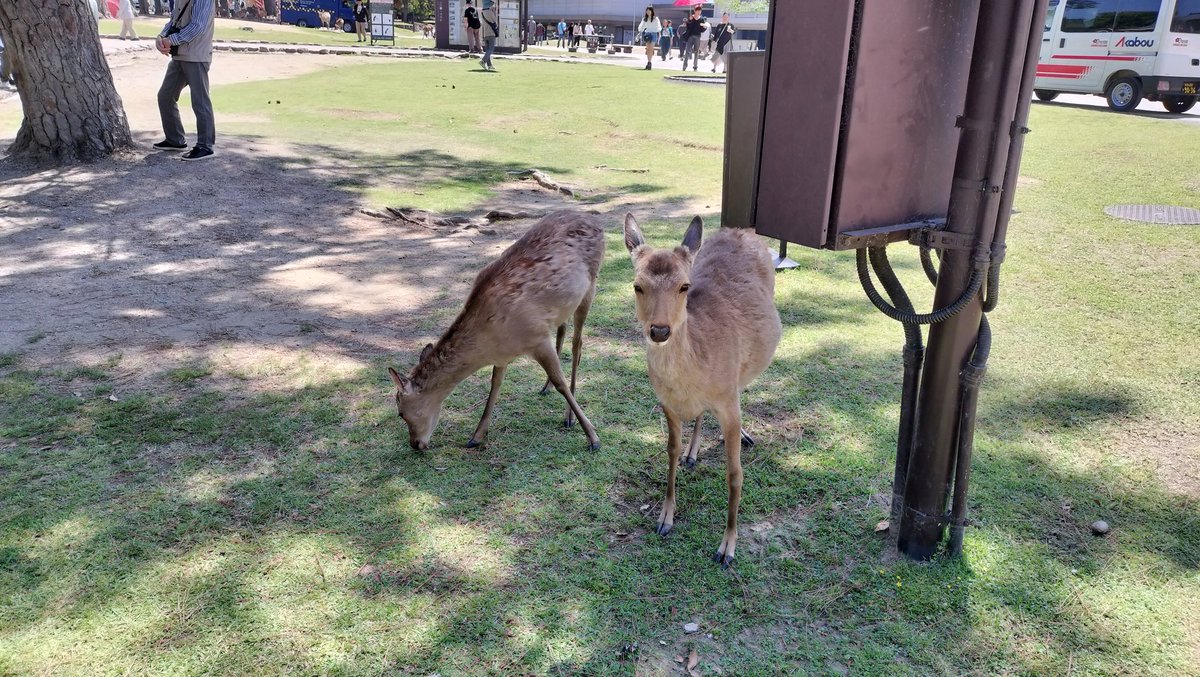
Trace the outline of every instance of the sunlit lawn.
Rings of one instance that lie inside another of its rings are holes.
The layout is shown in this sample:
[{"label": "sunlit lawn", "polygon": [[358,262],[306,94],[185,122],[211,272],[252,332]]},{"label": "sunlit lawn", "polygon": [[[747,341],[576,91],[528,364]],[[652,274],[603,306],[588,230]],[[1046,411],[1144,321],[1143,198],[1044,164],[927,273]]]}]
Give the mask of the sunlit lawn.
[{"label": "sunlit lawn", "polygon": [[[1103,205],[1126,202],[1196,205],[1200,197],[1196,128],[1173,121],[1035,105],[1012,226],[992,361],[982,394],[965,558],[924,565],[885,561],[886,542],[871,530],[886,514],[898,403],[902,330],[870,307],[855,279],[851,255],[791,250],[802,267],[778,276],[777,299],[786,332],[775,363],[742,400],[757,447],[747,451],[739,560],[727,573],[705,558],[718,541],[724,512],[724,466],[710,424],[699,468],[682,473],[677,530],[666,540],[649,534],[665,478],[664,432],[631,319],[631,271],[614,214],[607,214],[608,255],[590,322],[578,398],[603,437],[602,451],[587,453],[579,430],[559,430],[560,400],[535,395],[543,379],[528,361],[510,370],[488,450],[470,454],[459,447],[476,422],[487,373],[470,378],[451,397],[429,454],[411,452],[386,397],[386,364],[410,365],[421,345],[403,345],[358,373],[325,375],[305,355],[240,376],[250,394],[236,396],[210,383],[212,367],[165,364],[157,391],[108,401],[120,355],[101,367],[33,370],[16,353],[0,358],[0,673],[25,674],[625,674],[680,670],[673,658],[696,648],[704,674],[1200,674],[1200,485],[1163,470],[1169,460],[1200,458],[1200,352],[1197,348],[1200,228],[1136,225],[1103,216]],[[497,76],[471,71],[472,64],[401,61],[316,72],[297,79],[216,88],[216,108],[231,119],[222,131],[308,145],[373,168],[377,180],[360,191],[368,205],[410,205],[447,212],[485,208],[508,170],[536,166],[587,191],[583,200],[603,207],[626,197],[661,205],[693,201],[715,227],[719,219],[723,89],[665,83],[658,73],[602,66],[500,62]],[[920,305],[931,298],[911,247],[897,245],[892,257]],[[639,205],[650,239],[665,246],[680,238],[687,218],[657,219]],[[261,391],[255,381],[286,373],[295,387]],[[1114,526],[1107,538],[1092,537],[1087,526],[1100,517]],[[682,624],[695,620],[702,632],[685,637]],[[649,170],[619,174],[599,166]]]}]

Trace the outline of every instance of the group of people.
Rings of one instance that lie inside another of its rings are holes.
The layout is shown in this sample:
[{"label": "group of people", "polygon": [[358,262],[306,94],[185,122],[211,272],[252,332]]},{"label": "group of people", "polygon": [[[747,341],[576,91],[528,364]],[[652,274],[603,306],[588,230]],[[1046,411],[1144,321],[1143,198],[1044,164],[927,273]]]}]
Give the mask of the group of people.
[{"label": "group of people", "polygon": [[469,53],[481,53],[480,65],[483,70],[492,72],[496,71],[492,59],[499,33],[499,18],[496,6],[495,0],[482,0],[482,8],[477,10],[473,0],[466,0],[466,7],[463,18],[468,41]]},{"label": "group of people", "polygon": [[654,54],[658,51],[662,62],[672,58],[672,48],[678,48],[683,62],[682,70],[686,71],[690,59],[693,71],[697,71],[701,56],[708,58],[711,54],[713,74],[722,65],[736,29],[730,22],[729,12],[723,13],[721,20],[714,28],[702,14],[702,5],[698,4],[692,8],[687,18],[676,27],[671,20],[661,21],[656,15],[653,6],[648,6],[637,28],[639,39],[645,46],[647,62],[644,70],[651,70]]},{"label": "group of people", "polygon": [[580,40],[591,38],[599,33],[590,18],[583,25],[577,22],[573,23],[569,23],[564,20],[560,20],[555,28],[555,33],[557,40],[557,47],[561,48],[566,47],[577,47]]}]

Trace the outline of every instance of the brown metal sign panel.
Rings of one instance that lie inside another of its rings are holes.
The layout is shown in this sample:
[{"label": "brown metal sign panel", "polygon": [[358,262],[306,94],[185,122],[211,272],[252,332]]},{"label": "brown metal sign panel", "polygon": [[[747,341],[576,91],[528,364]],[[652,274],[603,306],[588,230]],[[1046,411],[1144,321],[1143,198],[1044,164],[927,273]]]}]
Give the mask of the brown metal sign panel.
[{"label": "brown metal sign panel", "polygon": [[[842,249],[860,240],[838,237],[843,232],[890,227],[946,217],[959,134],[955,120],[962,110],[978,4],[940,0],[859,0],[857,17],[854,0],[776,0],[771,7],[771,41],[766,58],[758,176],[754,196],[753,224],[762,234],[810,247]],[[904,239],[901,227],[889,239]]]},{"label": "brown metal sign panel", "polygon": [[763,104],[762,133],[754,221],[758,233],[808,246],[821,247],[825,245],[831,207],[832,190],[854,6],[853,0],[786,0],[772,3]]},{"label": "brown metal sign panel", "polygon": [[846,231],[887,226],[946,216],[959,138],[956,122],[965,98],[977,7],[974,3],[937,0],[866,0],[862,5],[852,88],[839,150],[839,173],[835,181],[829,247],[840,248],[834,236]]},{"label": "brown metal sign panel", "polygon": [[758,157],[765,56],[765,52],[731,52],[727,58],[726,115],[723,194],[722,207],[722,225],[736,227],[752,227],[754,190]]}]

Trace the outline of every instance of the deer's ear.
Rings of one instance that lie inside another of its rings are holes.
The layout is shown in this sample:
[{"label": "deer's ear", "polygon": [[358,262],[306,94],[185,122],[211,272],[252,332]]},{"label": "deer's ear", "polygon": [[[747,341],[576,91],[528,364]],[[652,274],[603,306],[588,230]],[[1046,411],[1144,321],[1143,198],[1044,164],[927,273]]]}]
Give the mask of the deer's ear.
[{"label": "deer's ear", "polygon": [[401,392],[405,394],[411,394],[412,390],[412,382],[407,378],[398,373],[394,368],[388,366],[388,371],[392,381]]},{"label": "deer's ear", "polygon": [[422,362],[426,361],[432,354],[434,350],[434,347],[432,343],[428,343],[422,350],[419,360]]},{"label": "deer's ear", "polygon": [[624,241],[628,251],[632,254],[637,248],[645,245],[644,238],[642,233],[632,213],[627,213],[625,218],[624,227]]},{"label": "deer's ear", "polygon": [[695,216],[691,222],[686,232],[682,242],[682,246],[688,249],[693,255],[698,251],[702,243],[702,236],[703,224],[702,220],[699,216]]}]

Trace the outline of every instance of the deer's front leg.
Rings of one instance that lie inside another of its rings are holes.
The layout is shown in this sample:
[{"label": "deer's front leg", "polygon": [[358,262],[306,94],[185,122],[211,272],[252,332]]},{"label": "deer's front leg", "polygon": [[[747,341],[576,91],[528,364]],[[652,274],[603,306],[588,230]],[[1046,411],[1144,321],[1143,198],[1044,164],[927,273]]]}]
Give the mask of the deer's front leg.
[{"label": "deer's front leg", "polygon": [[668,456],[668,470],[666,495],[655,532],[662,536],[666,535],[672,530],[676,500],[676,493],[675,486],[676,474],[682,449],[681,438],[681,429],[682,423],[679,417],[664,406],[664,412],[667,420],[668,434],[667,450]]},{"label": "deer's front leg", "polygon": [[491,387],[482,417],[475,431],[466,445],[468,449],[480,447],[486,443],[492,413],[508,365],[495,365],[492,372]]}]

